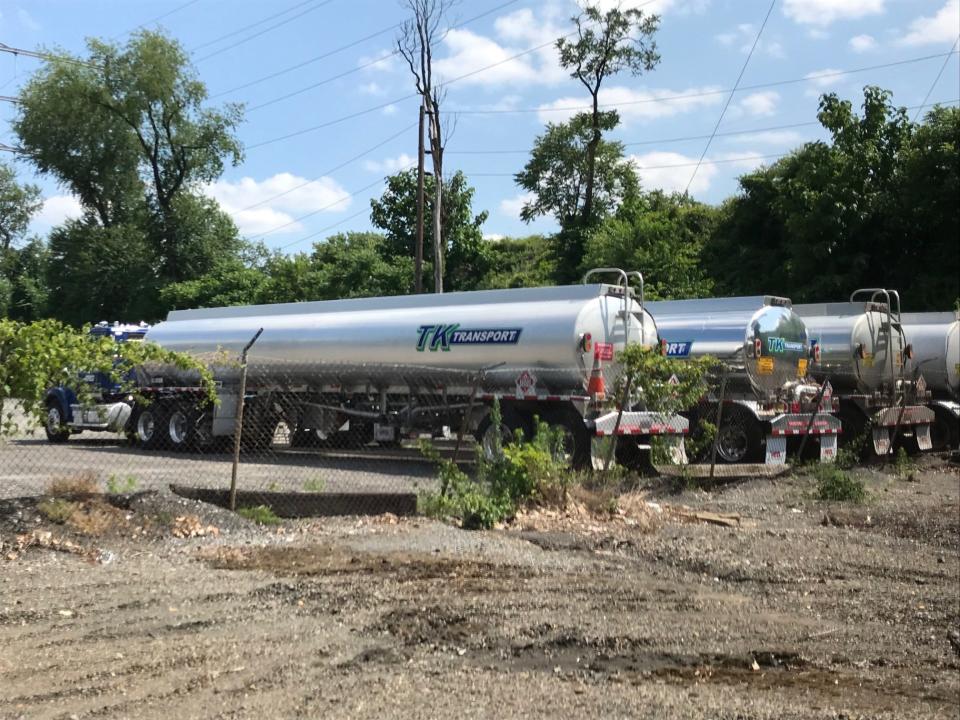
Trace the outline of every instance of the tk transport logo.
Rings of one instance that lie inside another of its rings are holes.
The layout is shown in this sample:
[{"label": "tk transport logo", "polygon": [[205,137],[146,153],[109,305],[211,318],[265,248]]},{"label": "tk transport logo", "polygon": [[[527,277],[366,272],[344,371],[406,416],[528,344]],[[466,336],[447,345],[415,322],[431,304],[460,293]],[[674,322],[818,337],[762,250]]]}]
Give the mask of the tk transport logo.
[{"label": "tk transport logo", "polygon": [[461,328],[458,322],[453,324],[443,324],[421,325],[418,329],[417,351],[422,352],[428,349],[432,351],[450,351],[452,345],[513,345],[518,343],[522,328]]}]

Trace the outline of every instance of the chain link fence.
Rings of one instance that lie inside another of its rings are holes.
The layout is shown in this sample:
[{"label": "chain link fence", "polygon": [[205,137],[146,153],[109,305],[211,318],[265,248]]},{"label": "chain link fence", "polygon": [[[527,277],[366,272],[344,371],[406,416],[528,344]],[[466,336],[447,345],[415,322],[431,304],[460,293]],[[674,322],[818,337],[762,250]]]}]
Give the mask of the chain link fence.
[{"label": "chain link fence", "polygon": [[[237,366],[220,381],[217,405],[203,401],[193,386],[158,381],[136,398],[103,396],[96,407],[55,407],[57,418],[29,418],[8,401],[5,412],[10,430],[0,443],[0,493],[6,497],[44,494],[53,482],[80,477],[91,479],[108,491],[121,492],[174,488],[179,494],[236,506],[269,504],[288,516],[333,513],[415,512],[418,494],[437,490],[437,460],[453,462],[470,476],[479,451],[488,457],[498,445],[533,437],[540,422],[561,433],[563,460],[576,472],[608,472],[617,465],[640,473],[684,471],[704,475],[754,475],[784,464],[788,454],[799,452],[828,461],[835,451],[840,422],[824,407],[822,386],[807,386],[804,402],[761,404],[749,393],[734,370],[722,369],[707,378],[706,391],[694,406],[675,413],[648,407],[642,402],[643,392],[592,369],[587,388],[571,394],[569,387],[583,387],[584,368],[525,371],[495,367],[478,372],[393,366],[274,365]],[[493,403],[500,407],[500,428],[493,427]],[[123,426],[97,430],[118,418]]]}]

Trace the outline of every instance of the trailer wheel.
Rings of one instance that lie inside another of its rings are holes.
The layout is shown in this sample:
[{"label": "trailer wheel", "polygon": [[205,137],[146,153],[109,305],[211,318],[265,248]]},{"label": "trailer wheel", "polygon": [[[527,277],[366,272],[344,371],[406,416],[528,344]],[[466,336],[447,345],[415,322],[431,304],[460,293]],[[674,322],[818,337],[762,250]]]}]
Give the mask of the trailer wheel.
[{"label": "trailer wheel", "polygon": [[193,449],[197,442],[196,410],[186,403],[178,403],[172,407],[165,420],[163,427],[166,434],[165,441],[171,449],[182,451]]},{"label": "trailer wheel", "polygon": [[761,454],[761,430],[758,422],[748,413],[736,408],[731,409],[725,408],[727,413],[717,434],[717,456],[723,463],[730,464],[746,463],[758,461]]},{"label": "trailer wheel", "polygon": [[562,433],[562,460],[566,461],[574,470],[590,469],[592,461],[591,457],[592,439],[583,419],[576,410],[568,406],[545,408],[541,416],[541,420]]},{"label": "trailer wheel", "polygon": [[135,408],[131,420],[132,432],[138,444],[145,449],[155,449],[162,446],[165,438],[164,425],[166,413],[158,403],[155,402],[148,406]]},{"label": "trailer wheel", "polygon": [[491,414],[486,414],[478,425],[474,435],[477,442],[481,447],[486,458],[492,460],[496,457],[497,432],[499,432],[499,441],[500,447],[515,441],[516,430],[520,430],[525,438],[529,438],[533,435],[532,426],[532,419],[509,405],[501,408],[501,422],[499,430],[494,430]]},{"label": "trailer wheel", "polygon": [[52,399],[47,401],[47,412],[45,424],[45,432],[49,442],[56,443],[62,443],[67,441],[71,432],[65,421],[59,401]]}]

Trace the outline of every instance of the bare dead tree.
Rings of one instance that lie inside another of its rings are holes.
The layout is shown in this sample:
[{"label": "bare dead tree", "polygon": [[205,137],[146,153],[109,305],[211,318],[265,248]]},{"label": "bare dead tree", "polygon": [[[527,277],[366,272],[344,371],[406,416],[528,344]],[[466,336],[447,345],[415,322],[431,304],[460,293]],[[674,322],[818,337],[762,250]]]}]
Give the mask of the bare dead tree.
[{"label": "bare dead tree", "polygon": [[443,91],[434,83],[432,62],[434,50],[439,40],[440,24],[456,0],[402,0],[402,4],[412,12],[413,17],[402,24],[397,41],[398,51],[406,61],[415,81],[416,92],[421,96],[427,119],[430,152],[434,179],[433,235],[434,265],[434,288],[437,293],[443,293],[443,273],[444,257],[442,197],[443,177],[442,171],[444,136],[440,113]]}]

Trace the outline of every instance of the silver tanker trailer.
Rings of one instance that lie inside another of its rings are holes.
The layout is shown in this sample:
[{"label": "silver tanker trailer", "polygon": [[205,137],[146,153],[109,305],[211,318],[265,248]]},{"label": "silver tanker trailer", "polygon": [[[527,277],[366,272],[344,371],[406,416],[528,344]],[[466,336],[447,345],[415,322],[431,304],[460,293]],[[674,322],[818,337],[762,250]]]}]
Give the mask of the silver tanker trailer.
[{"label": "silver tanker trailer", "polygon": [[931,394],[928,406],[934,413],[936,418],[931,430],[931,438],[934,449],[957,448],[960,443],[960,319],[957,312],[901,313],[901,325],[908,341],[912,345],[914,373],[923,377]]},{"label": "silver tanker trailer", "polygon": [[867,448],[880,457],[891,452],[894,441],[902,441],[912,450],[931,450],[931,425],[934,421],[934,412],[926,406],[927,396],[924,382],[912,375],[912,348],[902,329],[898,294],[891,290],[870,288],[853,291],[848,302],[794,305],[794,309],[805,321],[814,353],[808,374],[819,381],[829,380],[840,403],[840,414],[846,439],[851,440],[869,432],[872,440]]},{"label": "silver tanker trailer", "polygon": [[[278,427],[290,430],[295,442],[394,443],[420,432],[438,433],[443,427],[459,428],[466,414],[470,431],[487,446],[496,433],[531,432],[534,416],[564,430],[573,463],[580,466],[590,463],[593,438],[615,434],[643,448],[653,435],[663,436],[682,461],[686,418],[650,412],[617,412],[602,405],[601,384],[615,380],[617,353],[628,344],[658,345],[657,327],[642,302],[642,277],[637,295],[628,280],[639,273],[598,269],[616,275],[618,283],[500,290],[173,311],[147,333],[146,339],[170,350],[185,352],[210,364],[221,387],[216,408],[197,408],[197,385],[171,368],[147,368],[144,392],[154,401],[135,408],[129,426],[142,446],[203,446],[233,434],[238,396],[238,365],[234,359],[260,328],[264,330],[249,351],[242,441],[268,443]],[[492,429],[489,410],[495,398],[501,403],[503,427]]]},{"label": "silver tanker trailer", "polygon": [[[807,331],[802,319],[793,312],[789,299],[767,296],[647,302],[645,306],[657,319],[657,327],[668,357],[691,358],[709,355],[720,359],[728,369],[722,425],[718,431],[718,458],[729,463],[757,461],[764,457],[767,464],[781,464],[786,462],[787,441],[808,433],[819,438],[821,460],[830,462],[835,456],[841,426],[828,393],[818,402],[820,387],[805,379],[809,353]],[[718,397],[714,395],[705,406],[690,410],[692,414],[715,414]]]}]

